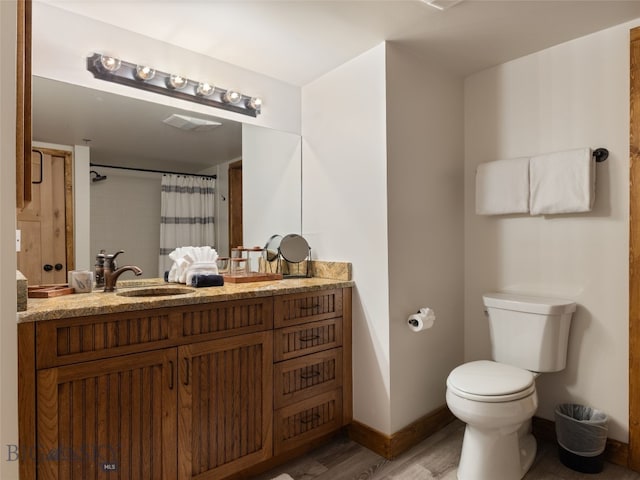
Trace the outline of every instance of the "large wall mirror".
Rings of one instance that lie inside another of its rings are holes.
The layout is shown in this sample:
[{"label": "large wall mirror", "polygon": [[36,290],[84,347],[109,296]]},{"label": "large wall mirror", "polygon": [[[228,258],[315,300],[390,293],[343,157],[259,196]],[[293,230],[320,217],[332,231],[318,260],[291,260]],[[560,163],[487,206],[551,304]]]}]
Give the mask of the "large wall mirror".
[{"label": "large wall mirror", "polygon": [[[239,220],[230,218],[230,201],[241,205],[243,243],[249,246],[263,245],[272,234],[301,233],[301,140],[299,135],[218,118],[203,114],[71,84],[33,76],[33,138],[35,145],[88,146],[89,158],[81,160],[91,164],[75,168],[74,192],[90,202],[89,220],[76,216],[75,223],[90,221],[89,236],[76,233],[75,244],[87,242],[89,246],[83,250],[94,254],[102,248],[108,251],[125,250],[120,263],[140,265],[146,278],[158,276],[161,173],[144,171],[149,170],[201,175],[216,175],[216,248],[220,255],[229,255],[229,224]],[[241,165],[242,172],[240,196],[229,189],[229,172]],[[183,129],[170,125],[166,120],[172,116],[176,125],[183,124]],[[80,259],[79,264],[92,265],[91,259]]]}]

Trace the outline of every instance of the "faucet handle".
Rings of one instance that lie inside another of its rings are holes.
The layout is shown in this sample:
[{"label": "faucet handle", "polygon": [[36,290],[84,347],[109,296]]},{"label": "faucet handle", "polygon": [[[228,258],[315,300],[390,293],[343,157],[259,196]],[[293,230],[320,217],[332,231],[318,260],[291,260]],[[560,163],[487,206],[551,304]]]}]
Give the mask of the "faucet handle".
[{"label": "faucet handle", "polygon": [[116,269],[116,265],[115,258],[120,254],[125,252],[121,250],[119,250],[119,251],[113,254],[109,254],[105,255],[105,267],[112,270],[112,271]]}]

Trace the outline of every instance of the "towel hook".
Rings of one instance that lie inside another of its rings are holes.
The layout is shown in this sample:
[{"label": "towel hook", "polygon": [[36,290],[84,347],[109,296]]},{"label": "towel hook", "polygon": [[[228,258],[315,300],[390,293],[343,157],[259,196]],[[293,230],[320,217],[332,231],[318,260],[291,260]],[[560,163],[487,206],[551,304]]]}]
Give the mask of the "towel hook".
[{"label": "towel hook", "polygon": [[596,162],[602,162],[606,160],[607,159],[609,155],[609,151],[605,148],[597,148],[597,149],[593,151],[593,158],[594,156]]}]

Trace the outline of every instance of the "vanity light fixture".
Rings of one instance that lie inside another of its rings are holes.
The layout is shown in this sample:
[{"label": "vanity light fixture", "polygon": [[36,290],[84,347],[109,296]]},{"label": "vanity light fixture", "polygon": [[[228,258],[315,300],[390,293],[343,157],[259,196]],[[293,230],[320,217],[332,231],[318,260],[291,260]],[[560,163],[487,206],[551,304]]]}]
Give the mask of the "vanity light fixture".
[{"label": "vanity light fixture", "polygon": [[107,71],[112,72],[116,72],[120,68],[121,64],[121,60],[115,57],[104,55],[100,55],[100,62],[103,68]]},{"label": "vanity light fixture", "polygon": [[253,110],[257,110],[258,112],[261,108],[262,104],[262,99],[258,97],[251,97],[247,102],[247,107]]},{"label": "vanity light fixture", "polygon": [[178,90],[183,88],[187,85],[188,81],[186,77],[179,75],[171,74],[167,80],[167,87],[171,89]]},{"label": "vanity light fixture", "polygon": [[95,53],[87,58],[87,70],[91,72],[95,78],[165,95],[255,117],[261,113],[262,100],[258,97],[243,94],[236,90],[226,89],[217,87],[210,83],[191,80],[184,76],[163,72],[146,65],[140,65],[122,60],[115,57]]},{"label": "vanity light fixture", "polygon": [[214,93],[215,89],[215,86],[205,82],[199,82],[196,88],[196,95],[204,97],[209,96]]},{"label": "vanity light fixture", "polygon": [[233,104],[233,105],[237,104],[241,101],[242,97],[242,95],[238,92],[234,90],[227,90],[224,94],[222,98],[225,103]]},{"label": "vanity light fixture", "polygon": [[135,72],[135,79],[142,81],[148,81],[152,79],[155,75],[155,70],[147,66],[137,65]]}]

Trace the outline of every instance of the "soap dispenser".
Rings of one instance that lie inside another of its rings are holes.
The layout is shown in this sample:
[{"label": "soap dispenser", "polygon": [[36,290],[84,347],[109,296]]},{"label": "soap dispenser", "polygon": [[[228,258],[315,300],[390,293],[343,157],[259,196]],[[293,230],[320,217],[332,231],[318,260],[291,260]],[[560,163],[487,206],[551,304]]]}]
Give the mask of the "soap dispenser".
[{"label": "soap dispenser", "polygon": [[103,248],[96,256],[95,271],[95,287],[105,287],[104,266],[106,252]]}]

